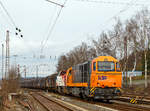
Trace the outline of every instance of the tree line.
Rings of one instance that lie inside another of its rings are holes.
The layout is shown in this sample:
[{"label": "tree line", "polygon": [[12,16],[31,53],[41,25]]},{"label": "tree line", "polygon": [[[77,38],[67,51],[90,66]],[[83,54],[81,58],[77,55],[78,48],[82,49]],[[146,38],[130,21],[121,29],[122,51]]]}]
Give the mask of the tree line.
[{"label": "tree line", "polygon": [[[98,56],[105,56],[109,55],[114,57],[120,60],[121,65],[123,71],[127,70],[136,70],[142,62],[143,55],[146,55],[146,61],[149,65],[150,59],[148,56],[149,43],[150,39],[150,13],[148,9],[142,9],[142,10],[138,12],[130,18],[123,22],[119,19],[117,19],[115,24],[111,30],[103,31],[100,35],[97,40],[93,39],[91,39],[91,45],[89,45],[85,42],[82,42],[82,44],[78,46],[77,46],[67,53],[60,56],[58,60],[57,69],[57,71],[64,70],[68,69],[68,68],[77,64],[82,63]],[[150,70],[149,66],[148,67]]]}]

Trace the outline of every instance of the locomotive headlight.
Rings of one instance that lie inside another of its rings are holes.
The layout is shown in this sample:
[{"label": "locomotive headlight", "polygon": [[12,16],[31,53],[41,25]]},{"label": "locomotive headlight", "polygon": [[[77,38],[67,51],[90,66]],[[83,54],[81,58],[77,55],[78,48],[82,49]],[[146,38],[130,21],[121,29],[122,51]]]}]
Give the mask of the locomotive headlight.
[{"label": "locomotive headlight", "polygon": [[97,86],[100,86],[100,83],[97,83]]},{"label": "locomotive headlight", "polygon": [[116,82],[114,82],[114,87],[116,84]]}]

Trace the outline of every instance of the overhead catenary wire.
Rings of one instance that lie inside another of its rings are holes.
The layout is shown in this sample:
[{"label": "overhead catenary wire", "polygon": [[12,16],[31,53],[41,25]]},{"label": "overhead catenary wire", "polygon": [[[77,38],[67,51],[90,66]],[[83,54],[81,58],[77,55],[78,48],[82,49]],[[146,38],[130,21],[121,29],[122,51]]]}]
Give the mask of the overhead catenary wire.
[{"label": "overhead catenary wire", "polygon": [[[44,42],[47,37],[47,36],[49,33],[50,28],[51,30],[52,22],[56,13],[56,10],[57,4],[54,8],[54,12],[51,14],[49,23],[48,24],[47,28],[46,33],[42,39],[41,43],[39,48],[41,49],[37,52],[41,51],[40,52],[38,55],[39,59],[38,57],[38,60],[42,58],[40,57],[43,56],[39,54],[43,52],[41,50],[43,49],[41,47],[43,46]],[[41,68],[38,69],[41,70]]]},{"label": "overhead catenary wire", "polygon": [[[5,20],[5,22],[7,22],[8,25],[13,26],[13,25],[7,16],[7,15],[5,15],[5,12],[3,12],[3,8],[2,7],[0,7],[1,11],[0,10],[1,18],[3,18]],[[5,24],[4,22],[1,22],[1,27],[4,27],[4,24]],[[2,26],[3,25],[3,26]]]},{"label": "overhead catenary wire", "polygon": [[[142,3],[137,3],[133,2],[133,0],[130,2],[129,3],[125,2],[113,2],[100,0],[95,1],[97,0],[74,0],[76,1],[87,2],[102,3],[108,4],[121,5],[126,5],[125,8],[124,8],[121,10],[116,14],[112,17],[108,19],[106,22],[109,23],[107,21],[110,21],[120,14],[124,12],[131,6],[143,6],[146,4]],[[56,18],[53,25],[50,31],[50,33],[49,33],[47,38],[41,49],[41,51],[42,53],[44,48],[45,46],[45,45],[47,42],[49,38],[49,36],[50,36],[55,25],[56,24],[55,21],[57,21],[57,19],[59,18]],[[62,8],[61,8],[59,12],[63,11],[62,10]],[[60,14],[58,12],[58,17],[59,17]]]},{"label": "overhead catenary wire", "polygon": [[[123,13],[126,9],[125,7],[123,11],[123,9],[119,11],[120,12],[116,14],[116,16],[111,17],[113,18],[117,16],[121,13]],[[46,42],[43,44],[42,42],[43,47],[42,45],[42,51],[45,46],[47,42],[50,37],[49,35],[47,39],[46,37]],[[51,30],[53,30],[56,24],[54,21],[55,25],[53,27],[53,29],[52,27],[49,33],[50,36],[52,32]],[[62,10],[62,7],[60,11],[59,10],[60,13],[58,13],[58,18],[60,15],[60,14]],[[57,17],[55,20],[57,23],[57,19],[58,19]],[[128,4],[126,5],[131,5],[132,4]],[[109,19],[108,21],[110,21]],[[128,6],[128,7],[129,7],[130,6]],[[44,41],[43,40],[43,42],[44,42]]]},{"label": "overhead catenary wire", "polygon": [[90,2],[104,4],[117,5],[126,5],[139,6],[144,6],[146,4],[144,3],[134,3],[120,2],[114,2],[108,1],[104,0],[106,1],[102,0],[75,0],[73,1],[86,2]]},{"label": "overhead catenary wire", "polygon": [[[8,21],[7,21],[9,24],[10,25],[13,27],[17,28],[17,27],[14,21],[6,7],[5,7],[1,1],[0,0],[0,5],[3,10],[4,10],[5,16],[6,17]],[[33,50],[31,49],[34,54],[35,54]],[[19,30],[21,29],[18,29],[19,33],[20,31]],[[25,41],[24,43],[26,43]]]},{"label": "overhead catenary wire", "polygon": [[63,7],[65,6],[58,3],[48,0],[45,0],[53,4],[55,4],[61,7]]},{"label": "overhead catenary wire", "polygon": [[43,45],[41,49],[41,52],[43,52],[43,50],[52,32],[56,24],[62,10],[62,8],[61,8],[58,13],[56,19],[55,19],[53,24],[46,39],[45,42],[44,44],[43,42]]},{"label": "overhead catenary wire", "polygon": [[13,26],[14,24],[15,29],[17,27],[13,19],[5,7],[1,1],[0,0],[0,4],[3,9],[9,18],[12,24]]},{"label": "overhead catenary wire", "polygon": [[[64,7],[64,3],[63,5],[49,0],[46,0],[46,1],[56,5],[57,6]],[[48,29],[52,27],[50,27],[52,23],[53,22],[49,22]],[[41,47],[42,46],[45,38],[43,38],[41,43]],[[50,18],[52,18],[52,20],[55,13],[53,13]]]},{"label": "overhead catenary wire", "polygon": [[40,48],[41,47],[42,47],[43,44],[45,39],[46,39],[47,36],[51,27],[53,18],[54,18],[55,13],[56,9],[56,6],[55,9],[54,13],[51,14],[50,19],[51,17],[49,24],[48,22],[48,26],[46,32],[46,33],[41,42]]},{"label": "overhead catenary wire", "polygon": [[[53,29],[54,29],[60,15],[62,11],[63,7],[61,7],[53,23],[51,28],[45,41],[46,42],[42,44],[44,45],[41,47],[41,53],[42,53],[44,48],[47,43],[47,42],[49,39],[52,33]],[[65,5],[67,1],[68,0],[65,0],[64,4],[63,5],[64,7]]]},{"label": "overhead catenary wire", "polygon": [[106,20],[105,23],[104,23],[99,26],[102,26],[104,31],[104,27],[107,26],[107,24],[113,20],[114,19],[118,17],[116,16],[118,16],[122,13],[128,10],[132,5],[128,5],[128,4],[132,4],[137,2],[137,0],[131,0],[130,3],[127,4],[127,5],[114,15]]},{"label": "overhead catenary wire", "polygon": [[[21,29],[19,29],[16,25],[16,24],[10,14],[6,8],[3,4],[1,0],[0,3],[0,5],[3,9],[8,17],[10,21],[12,26],[13,26],[16,31],[15,33],[16,35],[20,34],[20,37],[24,37],[23,36],[21,33]],[[9,22],[8,21],[8,23],[9,23]]]}]

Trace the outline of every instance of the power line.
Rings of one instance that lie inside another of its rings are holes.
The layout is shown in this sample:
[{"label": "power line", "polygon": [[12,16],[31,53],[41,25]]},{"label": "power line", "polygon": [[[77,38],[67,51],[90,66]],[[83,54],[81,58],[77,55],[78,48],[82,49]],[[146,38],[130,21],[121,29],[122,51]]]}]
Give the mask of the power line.
[{"label": "power line", "polygon": [[58,13],[56,19],[55,19],[53,24],[51,28],[45,41],[45,42],[42,47],[41,52],[43,52],[43,50],[52,32],[54,28],[59,17],[62,10],[62,8],[61,8]]},{"label": "power line", "polygon": [[[10,21],[15,28],[16,29],[16,33],[14,34],[19,35],[20,33],[20,37],[24,37],[23,36],[21,33],[21,29],[17,28],[17,27],[13,19],[6,8],[5,7],[1,1],[0,0],[0,4],[3,9],[7,15]],[[9,23],[9,22],[8,21],[8,23]]]},{"label": "power line", "polygon": [[[45,35],[41,42],[40,48],[41,48],[44,42],[44,41],[48,34],[52,24],[51,20],[48,24],[47,30]],[[52,21],[55,14],[56,8],[55,6],[55,10],[54,13],[52,13],[50,17]]]},{"label": "power line", "polygon": [[9,18],[12,24],[16,27],[16,25],[14,21],[9,13],[1,1],[0,0],[0,4],[3,9]]},{"label": "power line", "polygon": [[[43,52],[43,50],[46,44],[49,39],[49,37],[50,37],[55,26],[60,15],[62,11],[63,7],[61,7],[56,17],[56,18],[53,23],[51,28],[45,41],[45,42],[41,48],[41,52]],[[64,6],[66,4],[67,0],[65,0],[64,4],[62,5]]]},{"label": "power line", "polygon": [[104,4],[108,4],[112,5],[110,4],[115,5],[126,5],[139,6],[144,6],[146,4],[142,3],[133,3],[119,2],[113,2],[101,0],[73,0],[75,1],[84,2],[88,2],[99,3]]},{"label": "power line", "polygon": [[[118,12],[118,13],[106,21],[110,21],[121,13],[125,12],[130,6],[143,6],[146,4],[141,4],[133,2],[133,0],[129,3],[121,2],[113,2],[107,1],[109,2],[105,1],[100,0],[102,1],[90,0],[76,0],[74,1],[88,2],[101,3],[109,4],[120,5],[126,5],[126,7]],[[55,25],[60,14],[62,10],[62,8],[61,8],[58,14],[58,16],[57,16],[51,29],[46,40],[41,49],[41,53],[42,52],[45,46],[45,45],[47,42],[49,38],[49,36],[50,36]]]},{"label": "power line", "polygon": [[[57,6],[65,7],[64,6],[64,5],[54,2],[50,1],[51,0],[46,0],[46,1],[56,5]],[[48,35],[46,36],[49,36],[49,32],[51,28],[52,22],[49,22],[48,29],[48,33],[44,36]],[[43,46],[45,38],[46,38],[48,37],[44,37],[41,42],[40,48],[41,47]],[[51,19],[52,21],[55,14],[56,13],[53,13],[50,18],[53,18]],[[42,52],[42,48],[41,49],[41,54]]]},{"label": "power line", "polygon": [[101,26],[106,26],[106,24],[107,24],[112,20],[118,16],[122,13],[129,9],[132,5],[127,5],[130,4],[136,3],[137,0],[131,0],[130,3],[129,3],[122,9],[114,15],[108,19],[107,19],[105,23],[101,24]]},{"label": "power line", "polygon": [[[1,9],[0,13],[2,17],[2,19],[3,17],[5,21],[11,26],[13,26],[13,25],[7,16],[7,14],[6,16],[4,11],[3,13],[3,8],[1,8],[2,10]],[[4,26],[5,23],[2,22]]]},{"label": "power line", "polygon": [[65,6],[58,3],[48,0],[45,0],[51,3],[55,4],[61,7],[63,7]]}]

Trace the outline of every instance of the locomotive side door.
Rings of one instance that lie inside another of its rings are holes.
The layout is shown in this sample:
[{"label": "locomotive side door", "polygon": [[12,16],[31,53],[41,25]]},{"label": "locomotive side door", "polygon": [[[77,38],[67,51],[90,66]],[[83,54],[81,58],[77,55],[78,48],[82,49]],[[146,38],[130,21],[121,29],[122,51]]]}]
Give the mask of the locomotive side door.
[{"label": "locomotive side door", "polygon": [[72,83],[72,68],[69,68],[67,72],[67,86],[70,86]]}]

